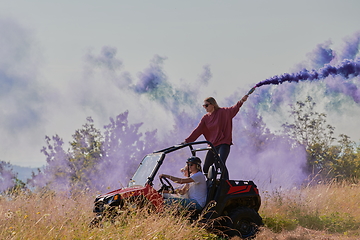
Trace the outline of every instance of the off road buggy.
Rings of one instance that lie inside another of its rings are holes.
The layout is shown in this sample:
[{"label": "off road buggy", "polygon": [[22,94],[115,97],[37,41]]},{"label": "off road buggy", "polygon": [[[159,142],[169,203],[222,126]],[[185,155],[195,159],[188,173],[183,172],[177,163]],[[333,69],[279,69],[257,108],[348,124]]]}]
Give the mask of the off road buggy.
[{"label": "off road buggy", "polygon": [[[95,205],[93,210],[97,215],[92,222],[98,222],[110,212],[118,211],[122,209],[139,207],[151,205],[157,211],[162,211],[164,206],[164,199],[165,195],[164,190],[174,189],[170,182],[166,179],[160,179],[162,185],[157,191],[154,187],[154,181],[158,180],[159,171],[166,161],[171,161],[171,156],[174,152],[189,149],[190,152],[186,151],[187,156],[182,160],[185,164],[185,158],[210,151],[214,154],[216,161],[210,168],[206,176],[208,190],[206,207],[201,211],[193,211],[191,216],[198,219],[201,223],[211,222],[218,224],[206,224],[215,231],[223,233],[228,236],[238,236],[245,238],[254,236],[262,224],[262,219],[258,213],[261,203],[261,199],[257,187],[253,181],[234,180],[230,180],[228,170],[212,144],[206,141],[195,142],[177,145],[154,152],[145,156],[141,162],[138,168],[126,187],[104,194],[98,195],[94,201]],[[214,219],[219,219],[219,221],[214,221]]]}]

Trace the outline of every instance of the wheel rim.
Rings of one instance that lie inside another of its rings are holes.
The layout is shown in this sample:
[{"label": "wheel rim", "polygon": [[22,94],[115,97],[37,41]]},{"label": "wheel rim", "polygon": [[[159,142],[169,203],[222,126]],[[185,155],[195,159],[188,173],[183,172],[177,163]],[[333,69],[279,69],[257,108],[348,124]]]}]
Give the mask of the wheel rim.
[{"label": "wheel rim", "polygon": [[255,229],[254,225],[251,221],[243,219],[244,220],[237,221],[235,225],[235,228],[241,233],[242,237],[247,237],[253,235],[255,233]]}]

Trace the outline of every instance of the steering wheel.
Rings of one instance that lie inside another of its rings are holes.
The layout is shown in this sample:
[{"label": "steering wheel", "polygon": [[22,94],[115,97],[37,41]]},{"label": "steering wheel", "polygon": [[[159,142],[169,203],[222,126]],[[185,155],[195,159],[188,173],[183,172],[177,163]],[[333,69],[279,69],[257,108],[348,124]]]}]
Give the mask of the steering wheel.
[{"label": "steering wheel", "polygon": [[[170,192],[171,194],[175,193],[175,192],[174,188],[170,182],[166,177],[162,176],[160,179],[160,181],[162,185],[162,186],[159,191],[160,192],[166,190]],[[165,181],[166,183],[163,182]]]}]

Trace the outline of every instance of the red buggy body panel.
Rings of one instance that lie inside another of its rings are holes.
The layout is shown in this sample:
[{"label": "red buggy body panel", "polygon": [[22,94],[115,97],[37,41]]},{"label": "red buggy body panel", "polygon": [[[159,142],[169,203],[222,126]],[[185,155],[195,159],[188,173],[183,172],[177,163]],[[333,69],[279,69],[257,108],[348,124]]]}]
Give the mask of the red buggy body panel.
[{"label": "red buggy body panel", "polygon": [[248,193],[255,194],[259,194],[259,192],[256,186],[257,185],[254,185],[252,181],[241,181],[227,180],[228,185],[229,183],[230,188],[227,193],[229,195],[241,194]]},{"label": "red buggy body panel", "polygon": [[[164,201],[162,195],[157,192],[153,187],[146,183],[145,187],[140,186],[128,187],[115,190],[105,194],[100,195],[95,199],[104,199],[110,206],[115,205],[123,205],[125,201],[131,202],[135,199],[144,201],[144,200],[150,203],[154,206],[157,211],[163,211]],[[95,212],[99,212],[95,209],[94,210]]]}]

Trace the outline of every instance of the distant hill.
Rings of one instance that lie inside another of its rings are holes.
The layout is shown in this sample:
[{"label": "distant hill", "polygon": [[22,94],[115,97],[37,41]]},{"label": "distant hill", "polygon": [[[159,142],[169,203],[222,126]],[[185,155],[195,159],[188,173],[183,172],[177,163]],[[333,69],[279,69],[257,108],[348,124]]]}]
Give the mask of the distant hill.
[{"label": "distant hill", "polygon": [[13,172],[18,174],[17,177],[24,182],[29,178],[31,178],[33,172],[37,173],[38,172],[38,168],[26,167],[19,166],[15,165],[11,165],[13,170]]}]

